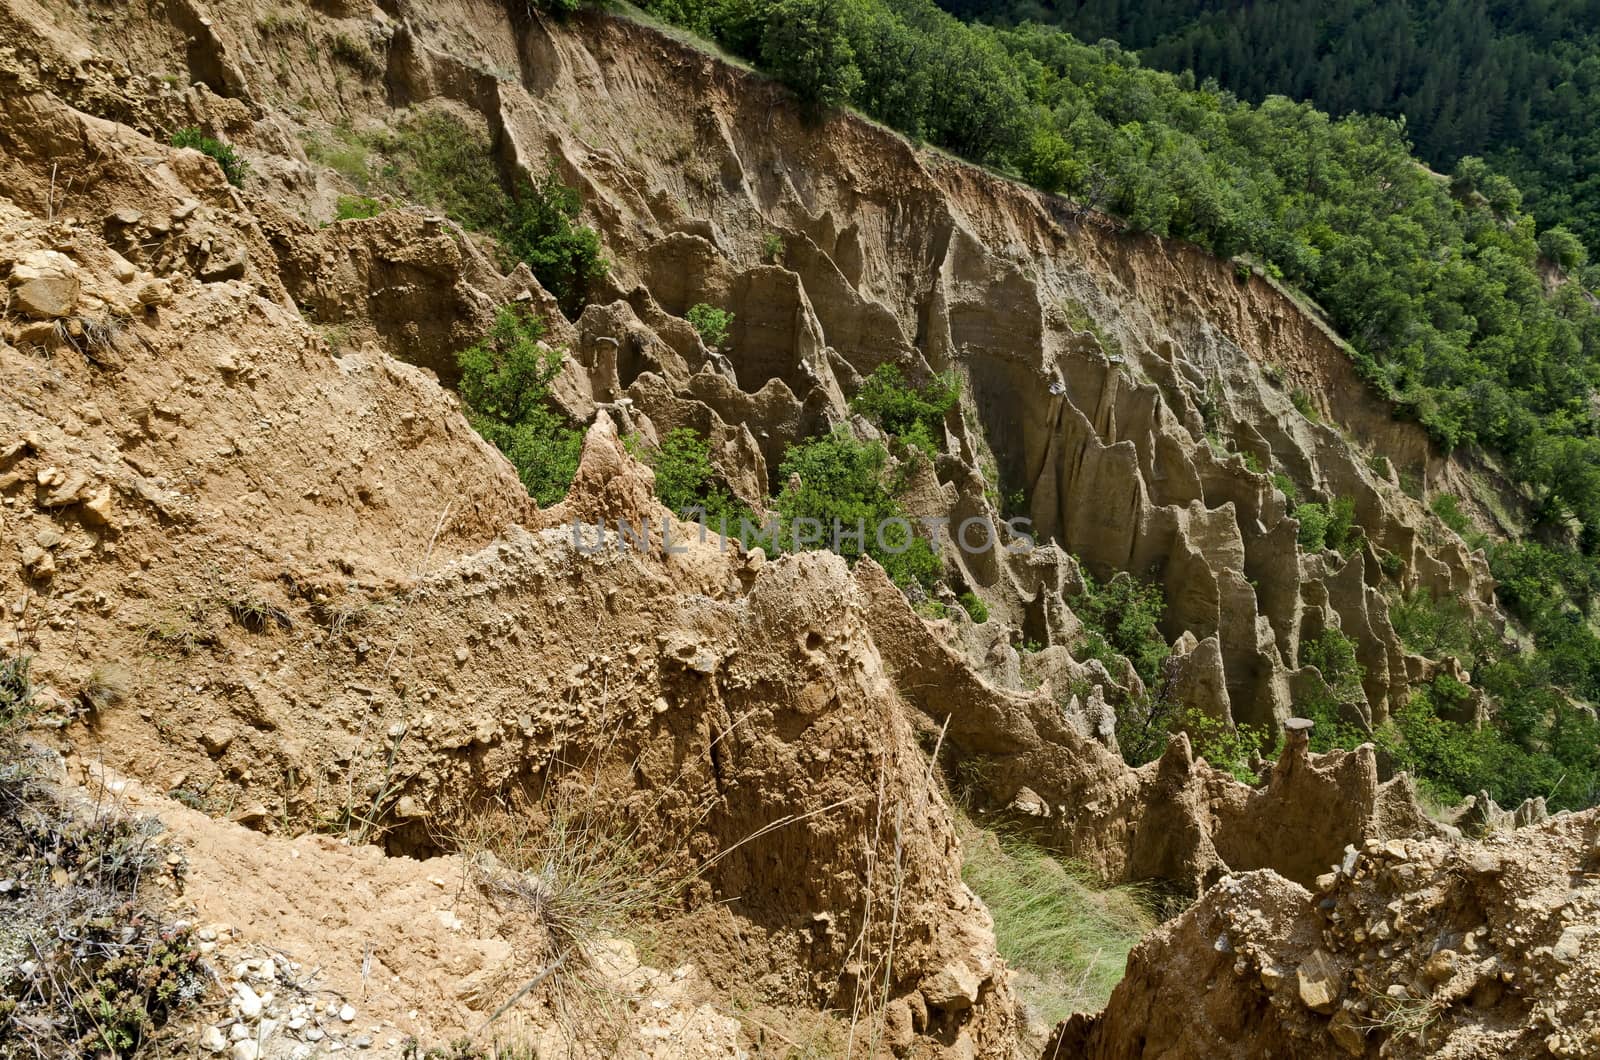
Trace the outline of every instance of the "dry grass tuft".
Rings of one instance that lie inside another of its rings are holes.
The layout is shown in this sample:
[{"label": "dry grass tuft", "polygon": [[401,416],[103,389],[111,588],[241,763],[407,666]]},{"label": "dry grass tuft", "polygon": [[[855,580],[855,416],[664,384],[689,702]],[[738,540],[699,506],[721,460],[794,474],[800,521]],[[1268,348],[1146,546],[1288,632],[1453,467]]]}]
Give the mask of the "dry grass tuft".
[{"label": "dry grass tuft", "polygon": [[1129,950],[1155,926],[1147,896],[1135,888],[1097,888],[1087,876],[1025,840],[988,832],[963,817],[958,823],[963,845],[963,878],[988,907],[994,919],[998,951],[1018,971],[1017,992],[1043,1026],[1049,1026],[1075,1012],[1100,1010],[1123,975]]}]

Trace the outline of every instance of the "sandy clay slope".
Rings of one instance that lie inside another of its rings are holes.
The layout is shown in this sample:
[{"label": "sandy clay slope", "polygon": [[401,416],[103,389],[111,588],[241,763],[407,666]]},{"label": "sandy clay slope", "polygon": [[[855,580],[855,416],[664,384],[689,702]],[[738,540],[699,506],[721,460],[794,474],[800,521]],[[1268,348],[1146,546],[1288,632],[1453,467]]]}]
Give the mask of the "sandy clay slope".
[{"label": "sandy clay slope", "polygon": [[[1424,587],[1492,612],[1486,566],[1399,487],[1399,473],[1452,474],[1417,432],[1365,399],[1333,337],[1269,284],[1188,248],[1127,235],[846,115],[807,126],[775,87],[643,25],[593,14],[555,25],[487,3],[292,6],[177,2],[71,9],[8,0],[0,9],[0,266],[9,298],[0,344],[0,592],[10,612],[3,644],[31,656],[71,779],[163,819],[188,873],[170,901],[200,928],[220,982],[193,1028],[194,1049],[304,1058],[352,1048],[383,1057],[477,1031],[487,1022],[552,1056],[1035,1055],[1045,1034],[1018,1009],[988,912],[963,884],[951,799],[996,815],[1107,880],[1146,880],[1199,902],[1144,943],[1106,1013],[1062,1025],[1046,1056],[1409,1055],[1592,1055],[1594,815],[1570,816],[1474,844],[1419,811],[1406,778],[1383,778],[1371,747],[1318,757],[1292,741],[1254,788],[1208,766],[1179,735],[1159,761],[1132,770],[1116,754],[1108,700],[1141,691],[1138,675],[1073,657],[1081,625],[1068,604],[1085,572],[1152,572],[1168,593],[1176,695],[1216,719],[1277,727],[1320,676],[1299,646],[1331,627],[1353,637],[1366,674],[1359,721],[1372,727],[1449,661],[1407,655],[1386,617],[1390,592]],[[685,551],[572,548],[570,522],[666,517],[623,437],[696,427],[730,487],[758,502],[789,443],[849,419],[846,398],[883,361],[959,374],[966,398],[911,494],[915,515],[998,517],[997,493],[1022,488],[1043,547],[1021,557],[951,555],[950,579],[986,600],[991,621],[925,620],[875,565],[813,552],[773,559],[694,540]],[[325,226],[346,181],[305,145],[396,126],[409,108],[439,108],[483,132],[506,176],[556,160],[614,262],[607,286],[571,321],[523,267],[506,273],[481,238],[422,208]],[[511,300],[540,310],[566,356],[558,397],[589,429],[577,482],[563,503],[539,511],[503,458],[472,432],[451,389],[454,356]],[[587,934],[581,975],[540,981],[561,929],[484,849],[486,835],[557,833],[577,810],[617,827],[584,849],[614,868],[619,834],[640,885],[672,884],[635,929]],[[1285,497],[1244,456],[1354,501],[1366,540],[1351,556],[1300,552]],[[203,155],[164,144],[188,124],[226,134],[253,167],[238,189]],[[703,300],[736,313],[725,349],[708,350],[680,314]],[[1315,396],[1317,421],[1294,409],[1294,387]],[[1388,478],[1369,467],[1369,449],[1392,456]]]}]

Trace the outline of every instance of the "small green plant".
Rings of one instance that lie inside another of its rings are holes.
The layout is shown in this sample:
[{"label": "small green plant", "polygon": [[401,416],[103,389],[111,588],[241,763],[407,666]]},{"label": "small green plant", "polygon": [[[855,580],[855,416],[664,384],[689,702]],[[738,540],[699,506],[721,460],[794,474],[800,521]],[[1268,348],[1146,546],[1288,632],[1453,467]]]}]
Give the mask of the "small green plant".
[{"label": "small green plant", "polygon": [[1261,474],[1265,473],[1265,466],[1261,459],[1254,454],[1248,452],[1244,452],[1240,454],[1246,468],[1254,474]]},{"label": "small green plant", "polygon": [[949,611],[946,605],[941,601],[929,598],[915,605],[914,611],[921,617],[932,620],[944,619],[948,617]]},{"label": "small green plant", "polygon": [[778,232],[767,232],[762,238],[762,260],[768,264],[780,265],[784,263],[785,251],[785,243],[783,238]]},{"label": "small green plant", "polygon": [[1400,575],[1404,569],[1404,560],[1398,552],[1383,550],[1378,554],[1381,568],[1385,574],[1392,578]]},{"label": "small green plant", "polygon": [[713,348],[720,347],[726,342],[734,314],[705,303],[699,303],[689,309],[686,318],[699,334],[705,345]]},{"label": "small green plant", "polygon": [[341,195],[337,200],[335,218],[338,221],[369,219],[378,216],[385,208],[378,199],[366,195],[348,196]]},{"label": "small green plant", "polygon": [[1310,394],[1303,389],[1296,388],[1290,395],[1293,406],[1301,415],[1313,422],[1320,422],[1320,418]]},{"label": "small green plant", "polygon": [[561,351],[541,347],[542,321],[505,306],[498,312],[493,328],[483,340],[457,355],[461,373],[458,389],[474,428],[508,457],[528,492],[544,507],[562,499],[576,474],[583,436],[552,408],[551,385],[565,357]]},{"label": "small green plant", "polygon": [[1292,505],[1295,501],[1299,492],[1292,478],[1283,473],[1273,473],[1272,482],[1275,488],[1284,495],[1285,499]]},{"label": "small green plant", "polygon": [[1386,456],[1379,454],[1373,454],[1368,457],[1366,461],[1368,469],[1377,477],[1386,480],[1390,478],[1392,471],[1392,464]]},{"label": "small green plant", "polygon": [[248,164],[231,145],[205,134],[197,127],[185,127],[173,134],[170,142],[173,147],[195,149],[217,162],[229,183],[235,186],[242,186],[249,172]]},{"label": "small green plant", "polygon": [[982,624],[988,621],[989,615],[988,609],[984,602],[971,591],[961,593],[957,601],[974,623]]}]

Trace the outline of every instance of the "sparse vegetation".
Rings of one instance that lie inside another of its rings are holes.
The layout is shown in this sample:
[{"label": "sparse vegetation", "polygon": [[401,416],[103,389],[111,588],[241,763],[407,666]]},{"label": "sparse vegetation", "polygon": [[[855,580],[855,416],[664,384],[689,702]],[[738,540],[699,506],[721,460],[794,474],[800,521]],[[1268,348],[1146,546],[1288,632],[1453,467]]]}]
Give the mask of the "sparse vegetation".
[{"label": "sparse vegetation", "polygon": [[1129,951],[1154,925],[1154,918],[1138,891],[1129,888],[1101,889],[1086,876],[1025,840],[986,832],[963,819],[958,822],[963,848],[962,878],[983,901],[994,917],[997,948],[1010,965],[1020,971],[1017,988],[1041,1025],[1049,1026],[1073,1013],[1101,1009],[1123,973]]},{"label": "sparse vegetation", "polygon": [[235,186],[242,186],[249,173],[249,165],[232,145],[204,133],[197,127],[186,127],[173,134],[170,142],[173,147],[197,149],[218,163],[229,183]]},{"label": "sparse vegetation", "polygon": [[1459,535],[1465,536],[1470,528],[1470,521],[1460,505],[1460,498],[1450,493],[1439,493],[1430,501],[1430,508],[1446,526]]},{"label": "sparse vegetation", "polygon": [[369,219],[377,216],[384,210],[384,205],[377,199],[370,196],[358,195],[356,196],[340,196],[337,201],[335,219],[339,221]]},{"label": "sparse vegetation", "polygon": [[372,77],[382,72],[382,68],[369,43],[341,30],[333,34],[328,41],[329,51],[334,58],[346,64],[365,76]]},{"label": "sparse vegetation", "polygon": [[548,506],[563,497],[575,476],[581,451],[582,436],[552,407],[550,384],[560,369],[563,352],[541,346],[542,321],[505,306],[497,315],[493,329],[483,340],[457,355],[461,374],[459,390],[473,427],[508,457],[528,492],[542,505]]},{"label": "sparse vegetation", "polygon": [[783,264],[785,252],[785,243],[783,237],[777,232],[767,232],[762,238],[762,260],[768,264],[779,265]]},{"label": "sparse vegetation", "polygon": [[151,820],[131,818],[114,805],[76,806],[42,778],[22,739],[35,711],[27,658],[0,656],[0,875],[8,884],[0,899],[0,1058],[15,1060],[45,1056],[67,1060],[127,1060],[147,1053],[176,1014],[204,994],[208,982],[187,932],[164,924],[147,886],[168,852],[154,841],[160,827]]},{"label": "sparse vegetation", "polygon": [[704,344],[713,348],[722,346],[727,340],[729,329],[734,318],[734,314],[705,303],[699,303],[689,308],[686,318],[695,328]]}]

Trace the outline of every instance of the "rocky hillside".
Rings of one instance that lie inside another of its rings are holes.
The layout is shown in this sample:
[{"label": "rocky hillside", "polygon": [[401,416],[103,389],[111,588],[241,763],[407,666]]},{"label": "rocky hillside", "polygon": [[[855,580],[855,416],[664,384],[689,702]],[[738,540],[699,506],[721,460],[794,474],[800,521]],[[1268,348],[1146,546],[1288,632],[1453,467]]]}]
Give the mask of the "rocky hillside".
[{"label": "rocky hillside", "polygon": [[[1439,864],[1481,856],[1423,810],[1373,748],[1212,765],[1195,749],[1204,735],[1250,725],[1272,741],[1302,701],[1336,691],[1306,647],[1341,632],[1361,666],[1340,721],[1369,734],[1453,661],[1408,653],[1393,629],[1389,601],[1422,589],[1495,621],[1486,564],[1400,485],[1447,481],[1457,471],[1362,392],[1336,339],[1269,282],[1185,246],[1136,236],[846,115],[808,121],[776,86],[638,21],[587,13],[562,22],[490,3],[34,5],[0,5],[0,268],[9,296],[0,349],[4,651],[31,660],[38,739],[65,755],[66,777],[165,820],[191,870],[169,897],[230,990],[181,1025],[199,1047],[249,1060],[357,1046],[378,1055],[512,1032],[546,1055],[803,1055],[812,1025],[839,1055],[1011,1056],[1036,1050],[1043,1030],[1017,1003],[988,911],[962,881],[955,801],[1112,881],[1146,881],[1199,904],[1151,938],[1104,1016],[1063,1026],[1054,1043],[1124,1057],[1162,1016],[1151,962],[1242,901],[1265,909],[1252,961],[1311,967],[1312,888],[1360,851],[1414,840]],[[752,511],[770,507],[789,448],[842,424],[865,440],[887,436],[851,402],[886,363],[910,379],[960,383],[931,460],[896,456],[907,516],[930,519],[942,564],[933,585],[902,588],[873,560],[665,539],[654,472],[639,457],[685,427],[707,441],[716,477]],[[549,290],[444,202],[381,184],[418,135],[445,127],[467,146],[444,175],[487,174],[495,187],[554,171],[577,192],[610,266],[579,309]],[[457,359],[509,304],[537,313],[560,360],[554,399],[587,432],[571,489],[542,509],[462,410]],[[1089,652],[1079,599],[1124,571],[1160,588],[1168,656],[1154,682],[1127,659]],[[1262,1053],[1289,1034],[1309,1056],[1350,1047],[1343,1025],[1237,988],[1211,1025],[1185,1025]],[[1584,1005],[1541,1007],[1514,977],[1502,991],[1453,1020],[1579,1034]],[[1130,767],[1119,752],[1118,713],[1159,693],[1189,718],[1154,762]],[[1353,504],[1343,547],[1305,547],[1290,495]],[[1040,548],[957,548],[950,528],[1020,518]],[[714,345],[685,318],[702,303],[733,315]],[[1592,815],[1563,819],[1527,843],[1551,846],[1596,826]],[[607,548],[575,548],[573,521],[613,528]],[[1594,968],[1600,953],[1580,932],[1562,966]],[[651,547],[623,547],[617,523],[647,520]],[[1342,978],[1359,962],[1352,949],[1315,957]],[[170,144],[185,129],[211,139],[209,154]]]}]

